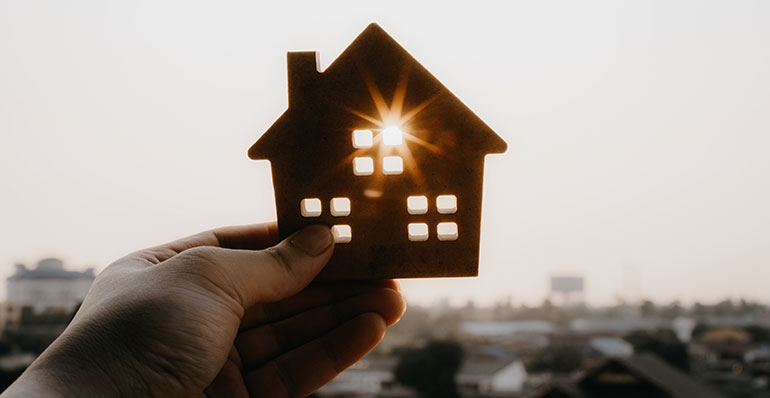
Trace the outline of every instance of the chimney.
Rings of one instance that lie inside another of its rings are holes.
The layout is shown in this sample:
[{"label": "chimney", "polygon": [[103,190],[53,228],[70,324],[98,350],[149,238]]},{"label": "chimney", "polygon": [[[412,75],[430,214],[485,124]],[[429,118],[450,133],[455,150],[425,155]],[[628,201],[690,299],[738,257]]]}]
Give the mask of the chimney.
[{"label": "chimney", "polygon": [[296,104],[308,96],[316,82],[320,74],[318,67],[318,59],[316,52],[287,52],[288,78],[289,106]]}]

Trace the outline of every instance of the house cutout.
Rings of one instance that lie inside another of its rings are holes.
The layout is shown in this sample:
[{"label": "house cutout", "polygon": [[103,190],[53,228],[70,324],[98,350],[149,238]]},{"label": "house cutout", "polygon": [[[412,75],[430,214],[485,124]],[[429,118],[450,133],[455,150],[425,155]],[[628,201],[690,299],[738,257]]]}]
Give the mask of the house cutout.
[{"label": "house cutout", "polygon": [[323,223],[331,226],[336,242],[333,257],[318,278],[328,280],[455,276],[477,276],[478,264],[484,159],[487,154],[505,152],[507,144],[381,28],[371,23],[324,72],[320,72],[316,52],[288,52],[289,107],[249,150],[249,158],[270,160],[275,190],[279,233],[282,239],[308,224]]}]

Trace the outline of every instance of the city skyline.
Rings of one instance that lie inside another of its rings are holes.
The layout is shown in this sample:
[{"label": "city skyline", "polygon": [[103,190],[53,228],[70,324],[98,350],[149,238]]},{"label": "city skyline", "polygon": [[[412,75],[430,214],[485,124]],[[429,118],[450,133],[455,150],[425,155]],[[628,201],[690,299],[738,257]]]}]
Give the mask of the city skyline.
[{"label": "city skyline", "polygon": [[369,22],[377,22],[510,144],[507,153],[486,158],[479,278],[402,281],[405,295],[412,302],[428,304],[445,296],[460,304],[470,298],[482,305],[510,295],[516,302],[537,303],[546,295],[550,274],[580,274],[586,277],[586,300],[593,304],[611,304],[619,293],[666,302],[716,301],[731,296],[770,302],[766,281],[770,279],[770,189],[768,148],[770,144],[770,28],[770,4],[759,1],[732,3],[690,1],[625,4],[601,1],[576,4],[561,2],[559,9],[536,3],[480,4],[472,8],[436,3],[396,2],[377,10],[352,2],[338,4],[347,12],[333,13],[324,5],[275,4],[269,9],[246,3],[213,6],[202,2],[138,4],[91,2],[37,4],[0,1],[0,242],[0,277],[10,276],[15,262],[33,263],[44,257],[59,257],[78,269],[94,266],[99,269],[132,251],[218,226],[275,220],[269,163],[249,161],[245,151],[286,107],[286,51],[318,50],[324,69]]}]

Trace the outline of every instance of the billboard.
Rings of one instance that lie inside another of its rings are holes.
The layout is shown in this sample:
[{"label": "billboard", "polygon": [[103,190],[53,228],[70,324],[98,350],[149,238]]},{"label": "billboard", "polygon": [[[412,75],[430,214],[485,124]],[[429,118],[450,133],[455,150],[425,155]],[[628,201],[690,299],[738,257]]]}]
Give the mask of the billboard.
[{"label": "billboard", "polygon": [[582,276],[552,276],[550,280],[550,284],[551,292],[558,293],[572,293],[583,292],[584,286],[584,280]]}]

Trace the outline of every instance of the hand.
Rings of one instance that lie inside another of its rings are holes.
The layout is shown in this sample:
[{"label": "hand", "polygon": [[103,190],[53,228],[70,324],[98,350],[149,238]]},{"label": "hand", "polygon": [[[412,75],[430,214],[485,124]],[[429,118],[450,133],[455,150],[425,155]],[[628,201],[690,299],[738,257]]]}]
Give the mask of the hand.
[{"label": "hand", "polygon": [[386,327],[396,322],[406,307],[394,281],[310,283],[331,257],[334,244],[329,228],[317,225],[305,228],[273,247],[277,235],[275,225],[264,224],[220,229],[202,233],[167,244],[130,254],[107,267],[96,279],[73,321],[62,334],[2,396],[156,396],[298,397],[310,394],[360,358],[382,339]]}]

